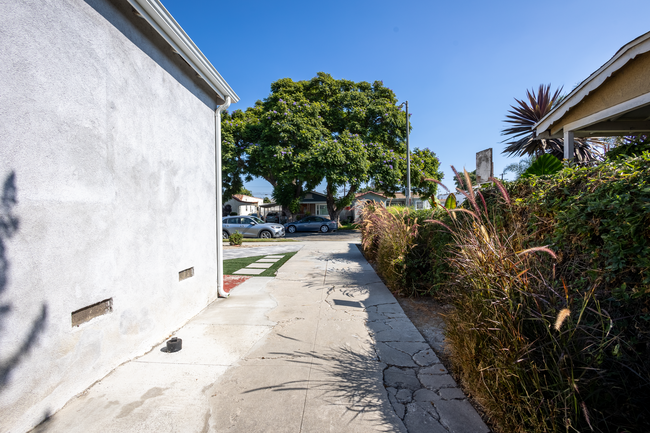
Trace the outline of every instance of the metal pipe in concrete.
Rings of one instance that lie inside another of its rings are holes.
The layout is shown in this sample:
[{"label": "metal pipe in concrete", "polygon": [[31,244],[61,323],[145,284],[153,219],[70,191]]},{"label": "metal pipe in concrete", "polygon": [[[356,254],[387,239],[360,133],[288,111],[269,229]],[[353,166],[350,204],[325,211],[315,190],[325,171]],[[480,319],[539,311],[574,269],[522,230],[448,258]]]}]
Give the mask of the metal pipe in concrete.
[{"label": "metal pipe in concrete", "polygon": [[230,294],[224,291],[223,276],[223,251],[222,234],[223,230],[222,221],[222,210],[223,206],[222,199],[222,163],[221,140],[221,112],[229,107],[231,100],[230,96],[226,96],[225,104],[219,106],[215,111],[215,148],[216,206],[216,214],[217,218],[216,231],[217,273],[217,292],[219,297],[228,297]]}]

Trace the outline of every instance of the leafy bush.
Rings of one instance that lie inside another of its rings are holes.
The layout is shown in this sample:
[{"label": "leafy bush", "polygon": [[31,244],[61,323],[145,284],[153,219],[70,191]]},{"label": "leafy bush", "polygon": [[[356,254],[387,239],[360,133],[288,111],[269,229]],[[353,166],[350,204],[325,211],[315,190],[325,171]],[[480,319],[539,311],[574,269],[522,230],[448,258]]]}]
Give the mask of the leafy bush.
[{"label": "leafy bush", "polygon": [[405,268],[404,257],[412,249],[417,232],[417,226],[408,224],[404,217],[410,211],[405,207],[395,207],[386,208],[379,203],[368,204],[361,209],[362,220],[359,226],[364,234],[362,238],[362,246],[369,260],[375,261],[380,268],[382,277],[390,289],[397,292],[401,291],[401,275]]},{"label": "leafy bush", "polygon": [[450,263],[455,272],[453,279],[457,290],[449,297],[456,308],[448,319],[448,340],[452,349],[455,368],[501,430],[515,432],[586,431],[611,425],[636,425],[629,418],[621,419],[622,410],[635,399],[622,397],[619,393],[638,397],[641,391],[629,373],[623,372],[618,362],[632,369],[637,366],[632,359],[622,357],[621,336],[612,330],[613,320],[594,295],[595,287],[583,292],[570,291],[564,284],[559,288],[553,272],[557,255],[546,246],[530,247],[528,226],[516,223],[516,214],[505,188],[493,178],[502,198],[499,208],[492,199],[492,218],[481,192],[469,195],[469,209],[455,209],[448,211],[453,217],[451,226],[441,221],[434,222],[449,229],[454,239]]},{"label": "leafy bush", "polygon": [[387,283],[388,287],[395,292],[407,295],[436,295],[443,290],[448,280],[447,273],[449,269],[446,260],[447,243],[451,241],[450,235],[437,226],[424,222],[435,213],[431,210],[415,210],[399,206],[393,206],[386,208],[376,202],[360,209],[361,217],[358,226],[362,233],[362,246],[367,259],[378,264],[378,271]]},{"label": "leafy bush", "polygon": [[243,236],[241,233],[238,232],[232,233],[229,238],[229,244],[232,245],[242,245],[243,240]]},{"label": "leafy bush", "polygon": [[[455,370],[502,432],[582,431],[627,432],[650,431],[650,152],[638,157],[605,162],[591,167],[566,167],[553,176],[533,177],[502,185],[495,180],[494,188],[482,189],[473,195],[471,188],[459,193],[470,196],[462,209],[444,211],[440,206],[431,217],[401,212],[402,222],[412,230],[404,249],[395,244],[386,255],[401,259],[401,267],[392,267],[391,289],[410,294],[443,293],[457,308],[448,318],[447,332]],[[383,230],[393,230],[392,224],[362,227],[365,252],[377,256],[382,247]],[[363,218],[371,218],[378,209],[368,209]]]},{"label": "leafy bush", "polygon": [[613,297],[619,300],[641,299],[646,304],[650,297],[650,152],[640,157],[616,161],[607,161],[593,167],[568,167],[552,178],[533,178],[510,185],[509,190],[515,199],[518,220],[529,227],[530,243],[551,244],[561,259],[557,271],[575,286],[577,290],[584,290],[598,280],[600,297]]},{"label": "leafy bush", "polygon": [[650,152],[650,139],[646,138],[640,142],[636,142],[636,141],[618,146],[606,153],[606,158],[610,160],[622,159],[624,158],[641,156],[645,152]]},{"label": "leafy bush", "polygon": [[522,173],[521,177],[526,178],[534,176],[550,175],[554,174],[558,172],[563,168],[562,164],[560,160],[554,156],[550,154],[543,154],[534,160],[530,166]]},{"label": "leafy bush", "polygon": [[[470,203],[470,208],[480,216],[485,230],[476,228],[477,219],[469,216],[455,220],[455,250],[451,262],[456,271],[458,292],[451,298],[457,309],[449,319],[448,333],[458,370],[504,431],[648,431],[650,426],[650,317],[648,313],[650,256],[650,153],[643,157],[591,167],[569,167],[551,177],[525,179],[506,187],[486,191],[486,207]],[[546,244],[558,260],[522,258],[514,263],[508,261],[527,250],[538,251]],[[567,323],[562,332],[553,332],[553,322],[566,315]],[[498,200],[512,196],[511,205]]]}]

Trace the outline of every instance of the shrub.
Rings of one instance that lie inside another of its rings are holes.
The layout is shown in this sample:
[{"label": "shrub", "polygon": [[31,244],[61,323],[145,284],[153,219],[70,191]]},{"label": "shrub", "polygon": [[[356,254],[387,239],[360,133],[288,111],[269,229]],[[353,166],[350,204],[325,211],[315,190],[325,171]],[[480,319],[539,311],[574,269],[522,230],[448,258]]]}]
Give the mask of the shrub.
[{"label": "shrub", "polygon": [[528,226],[531,242],[552,244],[561,259],[558,271],[568,280],[572,280],[577,289],[584,290],[598,280],[602,281],[600,296],[612,296],[622,301],[641,298],[645,304],[650,296],[650,152],[640,157],[616,161],[606,161],[594,167],[568,167],[553,177],[533,178],[516,183],[509,188],[515,199],[519,220]]},{"label": "shrub", "polygon": [[643,153],[650,151],[650,139],[646,138],[646,139],[639,142],[636,141],[618,146],[606,153],[606,158],[610,160],[623,159],[629,157],[633,157],[642,156]]},{"label": "shrub", "polygon": [[426,221],[434,217],[441,218],[446,221],[448,217],[439,210],[426,210],[412,211],[403,216],[408,225],[417,225],[417,230],[413,244],[404,257],[404,265],[400,280],[403,293],[410,296],[431,296],[440,297],[447,291],[449,283],[449,275],[451,271],[448,263],[449,245],[452,241],[451,235],[438,225],[432,224]]},{"label": "shrub", "polygon": [[[468,209],[451,210],[452,224],[434,221],[450,230],[454,241],[450,263],[454,271],[455,292],[449,298],[456,308],[448,318],[447,336],[452,350],[454,367],[501,430],[515,432],[576,431],[647,431],[650,388],[647,346],[638,347],[639,338],[647,340],[637,328],[630,334],[624,318],[626,314],[639,318],[635,310],[618,304],[609,297],[605,277],[564,279],[568,276],[577,277],[588,268],[580,249],[591,232],[588,228],[578,236],[569,236],[582,225],[588,226],[594,214],[581,215],[588,210],[575,203],[586,199],[590,208],[599,209],[588,196],[599,189],[585,186],[599,182],[590,178],[596,168],[566,168],[556,177],[524,180],[508,188],[521,193],[513,202],[502,184],[493,179],[496,186],[486,201],[481,192],[470,194]],[[574,190],[565,182],[566,178],[579,179],[581,195],[562,200],[554,209],[545,199]],[[602,184],[610,193],[617,190],[614,178]],[[539,241],[550,238],[557,241],[552,250]],[[610,169],[632,175],[625,168],[618,166]],[[552,236],[558,229],[561,233],[557,238]],[[614,212],[607,201],[607,212]],[[601,175],[609,169],[601,167]],[[525,189],[533,183],[535,188]]]},{"label": "shrub", "polygon": [[449,267],[446,262],[447,252],[447,243],[451,241],[450,235],[439,227],[425,222],[437,211],[429,210],[419,210],[398,206],[384,207],[379,203],[359,207],[360,217],[358,228],[362,231],[362,248],[367,259],[377,264],[378,272],[384,279],[391,290],[409,296],[437,296],[447,285]]},{"label": "shrub", "polygon": [[241,233],[238,232],[232,233],[229,238],[229,244],[232,245],[242,245],[243,240],[243,236]]},{"label": "shrub", "polygon": [[404,259],[414,243],[417,232],[417,226],[408,224],[404,217],[409,211],[405,208],[396,206],[387,208],[377,203],[365,205],[361,210],[361,221],[359,226],[362,231],[362,247],[369,260],[376,262],[387,285],[390,289],[397,292],[401,291],[401,276],[405,267]]},{"label": "shrub", "polygon": [[[637,157],[606,161],[591,167],[565,167],[554,175],[535,176],[504,185],[493,179],[494,187],[472,193],[471,186],[459,194],[469,196],[461,209],[436,209],[431,217],[413,211],[380,209],[376,204],[363,210],[361,224],[364,250],[385,278],[385,266],[391,274],[388,285],[394,291],[409,294],[443,294],[456,308],[448,317],[447,334],[455,369],[501,431],[516,432],[568,431],[639,432],[650,431],[650,152]],[[460,184],[471,182],[458,176]]]}]

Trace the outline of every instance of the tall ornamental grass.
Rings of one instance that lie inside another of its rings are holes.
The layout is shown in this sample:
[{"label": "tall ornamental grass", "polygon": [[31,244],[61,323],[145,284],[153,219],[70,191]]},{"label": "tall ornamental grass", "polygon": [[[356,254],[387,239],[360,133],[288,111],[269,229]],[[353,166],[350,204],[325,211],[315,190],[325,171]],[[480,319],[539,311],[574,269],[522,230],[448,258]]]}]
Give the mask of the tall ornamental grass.
[{"label": "tall ornamental grass", "polygon": [[433,218],[439,210],[415,210],[399,206],[384,207],[381,203],[374,202],[359,207],[360,219],[359,227],[362,233],[362,248],[367,259],[376,264],[379,273],[392,291],[407,296],[440,296],[448,283],[447,245],[451,239],[450,235],[440,227],[423,221]]},{"label": "tall ornamental grass", "polygon": [[445,209],[451,224],[435,218],[429,221],[447,229],[453,238],[449,262],[454,272],[449,276],[455,288],[449,299],[456,308],[448,317],[447,335],[455,370],[482,405],[499,430],[506,432],[632,432],[648,426],[648,400],[647,371],[642,370],[643,361],[634,352],[632,342],[621,337],[622,331],[615,328],[613,318],[595,295],[601,284],[597,280],[587,289],[575,290],[571,282],[559,278],[556,272],[558,257],[549,246],[531,246],[529,227],[514,216],[511,198],[502,184],[497,179],[491,179],[500,193],[500,203],[490,211],[482,192],[474,192],[467,172],[459,180],[466,185],[467,208]]},{"label": "tall ornamental grass", "polygon": [[474,191],[469,178],[457,175],[461,188],[456,193],[466,195],[467,201],[458,209],[451,205],[424,212],[403,209],[393,213],[377,205],[364,208],[361,225],[364,251],[395,292],[411,295],[436,295],[457,307],[447,318],[448,341],[454,369],[472,394],[482,403],[498,432],[650,432],[650,152],[639,156],[582,167],[566,167],[554,176],[539,176],[504,184],[493,178],[493,186]]},{"label": "tall ornamental grass", "polygon": [[381,270],[381,274],[388,287],[395,292],[401,292],[401,277],[405,268],[405,257],[413,247],[417,234],[418,226],[415,220],[411,225],[405,216],[408,212],[408,208],[396,207],[386,208],[379,203],[368,203],[360,209],[362,217],[359,226],[363,234],[362,239],[362,247],[367,258],[375,263]]}]

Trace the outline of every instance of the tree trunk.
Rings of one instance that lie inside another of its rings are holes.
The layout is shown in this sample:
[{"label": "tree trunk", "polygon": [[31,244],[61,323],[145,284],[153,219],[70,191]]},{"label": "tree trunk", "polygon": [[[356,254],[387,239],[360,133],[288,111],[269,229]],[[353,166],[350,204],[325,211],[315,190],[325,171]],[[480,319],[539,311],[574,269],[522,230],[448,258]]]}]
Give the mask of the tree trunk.
[{"label": "tree trunk", "polygon": [[[326,198],[328,213],[332,221],[336,221],[340,227],[339,216],[341,212],[345,206],[338,206],[337,201],[335,197],[335,192],[333,187],[328,183],[326,193]],[[346,195],[339,201],[339,203],[344,202],[350,203],[354,198],[358,185],[351,185],[350,189]]]},{"label": "tree trunk", "polygon": [[287,206],[282,205],[282,209],[281,213],[280,218],[281,219],[282,214],[286,214],[287,218],[287,222],[293,222],[293,214]]}]

